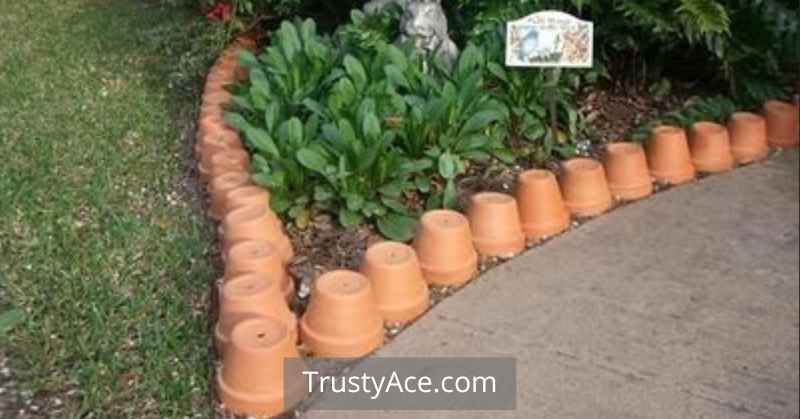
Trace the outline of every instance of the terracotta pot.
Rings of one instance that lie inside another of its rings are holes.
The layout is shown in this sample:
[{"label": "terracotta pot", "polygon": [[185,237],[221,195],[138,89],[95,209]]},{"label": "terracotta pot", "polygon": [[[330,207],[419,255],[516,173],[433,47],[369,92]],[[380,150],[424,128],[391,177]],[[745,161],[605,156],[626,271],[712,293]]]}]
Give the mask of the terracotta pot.
[{"label": "terracotta pot", "polygon": [[468,215],[475,247],[479,253],[488,256],[511,258],[525,249],[525,235],[522,229],[517,202],[513,197],[501,193],[485,192],[473,195],[470,200]]},{"label": "terracotta pot", "polygon": [[406,324],[417,318],[429,308],[430,302],[428,286],[424,279],[415,251],[411,247],[401,243],[389,242],[382,242],[369,247],[365,256],[361,271],[371,282],[376,298],[378,310],[387,324]]},{"label": "terracotta pot", "polygon": [[218,153],[231,151],[236,153],[240,153],[245,151],[239,136],[236,132],[225,129],[212,132],[199,137],[195,147],[195,152],[200,160],[206,164],[209,164],[211,157]]},{"label": "terracotta pot", "polygon": [[288,359],[300,359],[292,337],[283,321],[274,317],[266,316],[245,320],[236,325],[231,334],[231,344],[226,347],[223,364],[217,375],[217,389],[219,397],[227,409],[237,414],[271,417],[285,411],[285,400],[296,400],[298,396],[284,393],[284,379],[292,373],[285,370],[284,361]]},{"label": "terracotta pot", "polygon": [[222,221],[223,241],[223,251],[226,256],[226,261],[231,248],[238,243],[249,240],[262,240],[272,243],[277,249],[286,264],[294,257],[294,251],[291,243],[283,231],[277,218],[266,206],[259,204],[241,207],[233,210],[226,214]]},{"label": "terracotta pot", "polygon": [[732,170],[735,164],[733,155],[730,146],[730,141],[727,129],[723,126],[712,122],[697,122],[692,126],[691,143],[691,149],[694,167],[699,171],[711,173],[719,173]]},{"label": "terracotta pot", "polygon": [[749,163],[761,160],[767,157],[769,150],[767,139],[766,120],[759,115],[746,112],[737,112],[732,115],[728,123],[728,129],[731,141],[731,150],[736,161],[741,164]]},{"label": "terracotta pot", "polygon": [[244,274],[251,273],[261,274],[279,283],[281,292],[288,302],[293,298],[295,286],[288,273],[282,256],[271,242],[260,240],[247,240],[232,246],[227,254],[225,266],[225,277],[226,281]]},{"label": "terracotta pot", "polygon": [[800,112],[797,107],[791,104],[776,100],[772,100],[765,103],[764,108],[767,124],[767,133],[769,144],[774,147],[781,148],[789,148],[798,146],[800,143],[800,124],[798,120]]},{"label": "terracotta pot", "polygon": [[612,195],[620,199],[632,201],[641,199],[653,194],[653,184],[647,164],[646,154],[642,146],[636,143],[620,142],[606,145],[605,166],[609,185]]},{"label": "terracotta pot", "polygon": [[269,191],[258,186],[250,185],[238,188],[228,191],[226,196],[227,208],[230,210],[246,206],[255,205],[257,204],[264,205],[268,208],[270,207],[270,195]]},{"label": "terracotta pot", "polygon": [[685,131],[681,128],[669,126],[661,126],[654,129],[647,144],[647,159],[651,175],[658,181],[675,185],[685,183],[695,179],[696,171],[693,165],[687,137]]},{"label": "terracotta pot", "polygon": [[477,272],[477,253],[473,246],[473,241],[468,219],[458,212],[447,210],[435,210],[424,214],[420,221],[413,246],[417,253],[425,279],[430,285],[447,286],[461,286],[473,278]]},{"label": "terracotta pot", "polygon": [[346,358],[357,358],[367,355],[382,345],[384,341],[383,320],[378,310],[376,300],[369,280],[360,273],[341,270],[327,273],[319,277],[315,282],[308,308],[300,323],[300,329],[302,340],[315,355],[321,357]]},{"label": "terracotta pot", "polygon": [[570,215],[564,203],[556,177],[552,172],[545,170],[529,170],[519,174],[516,194],[523,231],[529,240],[536,241],[559,234],[567,229],[570,223]]},{"label": "terracotta pot", "polygon": [[224,90],[220,89],[220,90],[208,92],[203,94],[202,99],[202,103],[205,105],[215,105],[222,106],[226,105],[230,102],[232,98],[232,94]]},{"label": "terracotta pot", "polygon": [[294,314],[290,311],[285,299],[278,280],[259,273],[249,273],[234,277],[222,286],[220,292],[220,312],[219,319],[215,327],[215,337],[218,351],[223,354],[230,341],[230,333],[236,325],[243,320],[260,316],[273,316],[283,321],[287,326],[291,336],[297,342],[297,320]]},{"label": "terracotta pot", "polygon": [[243,172],[232,172],[221,175],[210,181],[209,186],[210,204],[209,213],[212,218],[219,221],[223,218],[226,213],[227,205],[227,194],[232,190],[242,187],[251,185],[250,174],[242,171]]},{"label": "terracotta pot", "polygon": [[596,160],[585,158],[577,158],[562,163],[561,190],[565,201],[565,205],[572,214],[579,217],[591,217],[605,213],[611,208],[612,198],[603,166]]},{"label": "terracotta pot", "polygon": [[233,172],[240,172],[242,171],[249,172],[249,157],[248,153],[242,150],[231,149],[216,153],[212,155],[207,159],[203,159],[198,165],[199,171],[202,179],[206,181],[226,173]]}]

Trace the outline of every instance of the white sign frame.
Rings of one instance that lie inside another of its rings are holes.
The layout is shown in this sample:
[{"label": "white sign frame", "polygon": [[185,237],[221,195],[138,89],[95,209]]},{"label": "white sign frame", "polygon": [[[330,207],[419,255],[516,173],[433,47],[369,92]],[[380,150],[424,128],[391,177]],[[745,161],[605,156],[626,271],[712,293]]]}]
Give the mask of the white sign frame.
[{"label": "white sign frame", "polygon": [[[526,17],[507,23],[506,38],[506,65],[510,67],[538,67],[589,68],[593,66],[594,40],[594,27],[592,22],[579,19],[569,14],[559,11],[549,10],[535,13]],[[568,44],[562,40],[569,40]]]}]

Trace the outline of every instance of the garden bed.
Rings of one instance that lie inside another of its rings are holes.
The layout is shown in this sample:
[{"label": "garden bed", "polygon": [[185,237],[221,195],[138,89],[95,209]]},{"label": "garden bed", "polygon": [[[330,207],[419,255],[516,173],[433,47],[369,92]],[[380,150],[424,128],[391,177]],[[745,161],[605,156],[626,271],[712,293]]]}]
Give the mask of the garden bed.
[{"label": "garden bed", "polygon": [[[355,358],[365,356],[397,335],[414,317],[392,322],[370,290],[385,279],[369,277],[365,265],[380,241],[414,242],[414,248],[393,242],[390,258],[413,253],[420,281],[425,280],[425,304],[437,304],[481,274],[523,250],[537,245],[615,207],[703,176],[733,169],[735,160],[744,164],[766,157],[768,140],[778,147],[797,136],[796,107],[773,101],[764,106],[765,118],[738,112],[728,128],[722,125],[740,106],[727,97],[688,97],[695,86],[666,82],[644,94],[617,94],[592,83],[593,72],[573,73],[552,86],[541,71],[505,69],[498,61],[501,51],[493,31],[482,33],[483,47],[470,43],[454,64],[390,44],[388,40],[358,37],[368,16],[354,12],[353,21],[329,37],[318,34],[312,21],[283,22],[260,54],[251,41],[241,40],[222,56],[207,79],[196,149],[203,178],[211,183],[211,215],[221,221],[221,246],[226,272],[221,291],[224,306],[256,289],[272,302],[244,310],[223,307],[215,333],[225,360],[217,378],[221,399],[240,412],[255,412],[242,397],[248,389],[241,359],[250,357],[248,332],[271,337],[270,347],[288,357],[303,355]],[[232,252],[244,240],[262,247],[253,257],[260,265],[246,281],[233,272],[245,256]],[[545,100],[556,95],[558,132],[547,130]],[[278,286],[295,314],[284,327],[273,314],[286,311]],[[431,255],[451,246],[444,254],[451,266],[435,266]],[[278,388],[260,408],[275,413]],[[499,226],[494,218],[506,213],[510,225]],[[264,352],[260,363],[278,362],[274,355]],[[353,336],[327,335],[355,329]],[[541,208],[542,199],[554,200],[547,210]],[[348,326],[325,331],[341,315],[337,324]],[[469,209],[469,220],[454,210]],[[298,334],[302,343],[298,348],[293,341]],[[231,83],[235,75],[245,83]],[[246,189],[247,197],[233,195]]]}]

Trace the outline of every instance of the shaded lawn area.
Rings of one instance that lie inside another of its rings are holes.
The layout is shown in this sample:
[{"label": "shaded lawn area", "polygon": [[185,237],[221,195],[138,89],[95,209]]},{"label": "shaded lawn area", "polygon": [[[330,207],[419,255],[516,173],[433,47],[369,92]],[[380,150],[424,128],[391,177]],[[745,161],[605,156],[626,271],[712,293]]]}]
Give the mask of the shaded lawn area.
[{"label": "shaded lawn area", "polygon": [[66,401],[58,417],[202,417],[210,415],[207,311],[209,282],[214,273],[208,259],[209,229],[191,197],[184,132],[187,112],[194,105],[192,97],[179,98],[168,88],[167,73],[178,57],[160,52],[154,32],[173,33],[184,30],[190,16],[185,12],[163,8],[158,2],[77,0],[16,1],[0,13],[0,263],[0,315],[14,309],[24,312],[23,320],[7,334],[0,331],[0,348],[11,356],[17,378],[40,399],[55,395]]}]

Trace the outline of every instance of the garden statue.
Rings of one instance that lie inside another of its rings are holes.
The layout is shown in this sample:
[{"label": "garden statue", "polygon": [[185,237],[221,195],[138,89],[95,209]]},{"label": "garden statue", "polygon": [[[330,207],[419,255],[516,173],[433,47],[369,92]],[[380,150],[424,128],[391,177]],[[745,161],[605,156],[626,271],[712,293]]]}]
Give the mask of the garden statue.
[{"label": "garden statue", "polygon": [[373,0],[364,5],[365,13],[375,13],[381,11],[390,4],[398,4],[404,11],[401,21],[401,42],[412,41],[418,49],[427,53],[437,53],[449,64],[453,64],[458,59],[459,49],[449,36],[447,19],[441,4],[441,0]]}]

